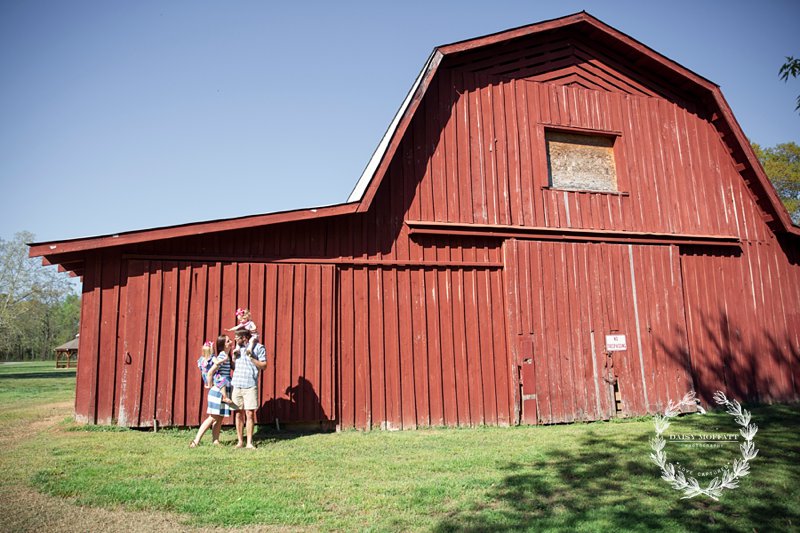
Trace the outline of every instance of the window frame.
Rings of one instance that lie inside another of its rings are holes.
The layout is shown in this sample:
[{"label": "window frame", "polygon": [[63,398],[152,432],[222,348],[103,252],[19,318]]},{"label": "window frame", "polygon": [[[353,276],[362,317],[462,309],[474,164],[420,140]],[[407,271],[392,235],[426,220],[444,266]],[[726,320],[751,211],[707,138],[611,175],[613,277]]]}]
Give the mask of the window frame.
[{"label": "window frame", "polygon": [[[628,185],[623,136],[621,131],[611,130],[606,130],[541,123],[539,127],[542,141],[542,151],[544,166],[546,172],[545,183],[541,188],[545,190],[558,191],[573,193],[585,193],[616,196],[630,196]],[[548,157],[547,134],[551,132],[606,138],[612,140],[612,153],[614,160],[617,190],[611,191],[605,190],[570,188],[551,186],[552,177]]]}]

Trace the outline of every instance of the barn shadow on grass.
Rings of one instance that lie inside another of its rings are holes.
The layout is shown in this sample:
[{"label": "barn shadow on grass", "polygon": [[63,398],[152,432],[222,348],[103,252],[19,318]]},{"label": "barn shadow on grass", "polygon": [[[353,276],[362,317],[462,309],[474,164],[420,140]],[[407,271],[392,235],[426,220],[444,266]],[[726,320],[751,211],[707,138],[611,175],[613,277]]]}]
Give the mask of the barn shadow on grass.
[{"label": "barn shadow on grass", "polygon": [[[681,494],[662,481],[658,469],[649,459],[649,434],[624,440],[605,438],[596,431],[588,431],[576,446],[558,452],[536,463],[509,463],[504,466],[505,476],[480,504],[467,505],[467,510],[451,513],[439,521],[434,530],[438,532],[527,531],[553,530],[564,531],[664,531],[670,530],[711,531],[768,530],[782,530],[800,522],[800,509],[787,499],[782,501],[769,495],[783,492],[785,488],[779,484],[769,485],[770,468],[781,469],[787,464],[800,465],[800,447],[788,429],[800,425],[800,411],[795,407],[779,406],[754,412],[762,429],[757,444],[763,453],[753,463],[751,476],[742,480],[740,488],[726,493],[719,502],[706,498],[681,499]],[[800,466],[794,466],[789,478],[800,476]]]}]

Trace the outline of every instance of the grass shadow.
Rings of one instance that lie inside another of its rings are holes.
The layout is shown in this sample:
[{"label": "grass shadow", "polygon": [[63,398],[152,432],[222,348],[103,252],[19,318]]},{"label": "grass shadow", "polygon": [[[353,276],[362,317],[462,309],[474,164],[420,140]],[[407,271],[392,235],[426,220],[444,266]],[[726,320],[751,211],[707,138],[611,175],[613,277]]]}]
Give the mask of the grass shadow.
[{"label": "grass shadow", "polygon": [[[537,463],[510,462],[500,467],[507,474],[479,503],[468,504],[442,518],[433,529],[438,532],[519,531],[588,531],[777,531],[788,530],[800,524],[800,508],[797,504],[798,490],[792,489],[800,475],[800,447],[789,429],[800,425],[800,409],[796,406],[773,406],[768,409],[754,408],[754,419],[762,429],[755,440],[761,452],[752,464],[751,475],[743,479],[739,488],[725,492],[720,501],[699,497],[687,500],[660,478],[659,470],[649,459],[649,436],[638,438],[609,438],[606,431],[592,429],[579,436],[577,446],[569,446]],[[792,468],[785,472],[788,454]]]},{"label": "grass shadow", "polygon": [[278,429],[273,425],[262,425],[255,426],[254,435],[254,440],[258,442],[269,442],[288,441],[299,438],[326,433],[332,433],[332,430],[321,427],[313,427],[309,425],[282,427]]},{"label": "grass shadow", "polygon": [[26,372],[14,373],[0,374],[0,380],[14,380],[37,379],[59,379],[75,377],[76,373],[75,369],[71,370],[46,372]]}]

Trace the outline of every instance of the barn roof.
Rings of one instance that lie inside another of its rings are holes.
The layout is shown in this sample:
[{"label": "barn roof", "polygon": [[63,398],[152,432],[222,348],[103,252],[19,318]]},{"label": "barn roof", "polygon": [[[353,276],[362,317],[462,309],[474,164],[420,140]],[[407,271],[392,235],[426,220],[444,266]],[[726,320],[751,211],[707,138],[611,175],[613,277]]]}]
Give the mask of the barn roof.
[{"label": "barn roof", "polygon": [[437,47],[423,68],[347,201],[359,203],[358,211],[366,211],[413,115],[441,64],[449,57],[487,47],[568,28],[621,53],[641,72],[648,72],[687,92],[709,101],[713,107],[711,115],[715,126],[722,134],[748,184],[755,192],[767,221],[775,231],[785,231],[800,236],[800,228],[793,225],[787,212],[757,159],[743,131],[735,118],[718,85],[697,74],[583,11],[576,14]]},{"label": "barn roof", "polygon": [[381,140],[346,202],[331,206],[192,223],[83,238],[30,244],[30,257],[42,256],[44,264],[56,264],[63,270],[74,272],[80,268],[85,253],[89,250],[239,229],[367,211],[407,128],[427,90],[443,62],[480,49],[512,43],[517,40],[539,36],[546,39],[548,32],[567,30],[577,32],[629,58],[638,71],[658,78],[706,103],[711,107],[709,116],[727,144],[740,172],[753,191],[766,220],[774,230],[800,235],[800,228],[794,226],[721,92],[719,86],[675,62],[583,11],[563,17],[437,47],[428,59]]}]

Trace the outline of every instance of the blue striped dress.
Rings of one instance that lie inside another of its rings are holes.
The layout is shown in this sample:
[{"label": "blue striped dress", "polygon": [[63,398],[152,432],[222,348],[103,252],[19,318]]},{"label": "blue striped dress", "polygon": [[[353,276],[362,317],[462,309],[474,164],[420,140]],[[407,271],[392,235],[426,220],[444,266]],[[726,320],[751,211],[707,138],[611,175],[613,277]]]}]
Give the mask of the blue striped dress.
[{"label": "blue striped dress", "polygon": [[[209,389],[207,400],[207,414],[212,415],[216,415],[229,416],[232,411],[229,405],[222,402],[222,395],[220,389],[214,386]],[[229,383],[231,376],[231,369],[230,360],[225,352],[222,352],[214,359],[219,365],[217,372],[221,375],[228,378]],[[232,393],[231,386],[226,389],[229,399]]]}]

